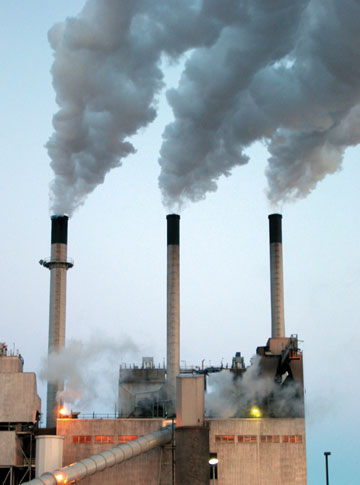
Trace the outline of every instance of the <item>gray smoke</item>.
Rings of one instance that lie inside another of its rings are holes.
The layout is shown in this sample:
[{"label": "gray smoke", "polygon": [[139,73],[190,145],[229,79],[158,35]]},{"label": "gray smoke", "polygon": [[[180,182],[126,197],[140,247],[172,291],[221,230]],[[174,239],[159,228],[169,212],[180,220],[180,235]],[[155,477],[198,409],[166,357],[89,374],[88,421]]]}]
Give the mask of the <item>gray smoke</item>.
[{"label": "gray smoke", "polygon": [[167,205],[203,199],[207,192],[216,190],[218,180],[222,175],[229,176],[234,167],[247,163],[246,148],[256,141],[266,143],[270,155],[267,168],[269,199],[274,202],[306,196],[326,175],[339,170],[346,147],[359,144],[360,84],[358,56],[360,40],[357,23],[360,13],[358,0],[297,0],[244,0],[189,0],[181,2],[174,0],[88,0],[80,15],[54,27],[48,34],[55,57],[52,72],[60,110],[54,117],[55,132],[47,144],[55,175],[52,187],[53,211],[60,213],[71,213],[104,178],[108,171],[121,164],[123,159],[136,149],[128,139],[155,118],[157,98],[164,84],[162,68],[164,56],[174,61],[186,52],[188,57],[178,87],[167,92],[167,99],[173,110],[175,120],[165,128],[159,162],[162,168],[158,182]]},{"label": "gray smoke", "polygon": [[360,67],[357,61],[360,39],[357,20],[360,14],[359,1],[314,0],[310,1],[269,0],[262,2],[255,1],[233,2],[236,12],[232,19],[222,30],[220,36],[210,48],[196,50],[188,60],[178,89],[169,91],[167,95],[176,119],[165,129],[160,161],[162,169],[159,181],[166,203],[188,199],[195,201],[204,198],[206,192],[216,190],[216,181],[223,175],[229,175],[235,166],[248,162],[244,149],[259,139],[267,144],[270,155],[266,172],[269,184],[268,197],[273,202],[306,196],[326,174],[333,173],[340,168],[345,148],[360,142],[359,110],[360,92]]},{"label": "gray smoke", "polygon": [[49,39],[55,58],[52,68],[53,84],[56,91],[56,100],[60,108],[53,118],[55,132],[48,141],[47,147],[55,177],[51,187],[51,208],[53,212],[71,214],[99,184],[103,183],[106,175],[111,169],[120,166],[124,158],[136,150],[128,139],[156,118],[156,96],[163,86],[163,74],[160,68],[162,53],[174,59],[195,45],[204,45],[212,40],[217,31],[216,26],[199,20],[200,14],[196,1],[182,2],[153,0],[88,0],[78,18],[68,18],[65,22],[55,25],[49,32]]},{"label": "gray smoke", "polygon": [[304,417],[304,404],[301,391],[297,383],[292,382],[287,385],[282,385],[269,376],[261,375],[261,370],[260,366],[261,358],[258,356],[253,356],[251,367],[248,367],[241,377],[236,375],[228,370],[224,370],[219,373],[209,374],[207,384],[207,391],[205,395],[205,413],[207,417],[234,418],[243,418],[250,417],[250,410],[252,406],[257,406],[262,412],[264,417]]},{"label": "gray smoke", "polygon": [[61,352],[50,354],[48,358],[43,360],[40,378],[51,382],[64,381],[64,390],[57,398],[62,400],[74,410],[89,411],[95,409],[110,409],[117,401],[117,387],[118,373],[120,362],[125,358],[133,357],[138,350],[134,342],[128,338],[118,342],[117,340],[97,336],[87,341],[69,340],[66,347]]}]

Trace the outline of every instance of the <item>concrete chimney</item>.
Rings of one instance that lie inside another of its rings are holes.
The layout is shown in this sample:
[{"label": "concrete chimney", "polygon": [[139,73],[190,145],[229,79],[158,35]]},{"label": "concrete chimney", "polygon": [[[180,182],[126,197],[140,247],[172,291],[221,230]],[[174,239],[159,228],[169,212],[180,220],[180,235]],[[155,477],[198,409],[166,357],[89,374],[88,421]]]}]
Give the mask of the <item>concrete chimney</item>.
[{"label": "concrete chimney", "polygon": [[[73,266],[73,263],[67,260],[67,243],[68,217],[65,215],[55,215],[51,217],[52,224],[51,237],[51,256],[50,260],[40,260],[40,264],[46,267],[50,270],[50,294],[49,317],[49,331],[48,354],[57,353],[61,351],[65,344],[65,326],[66,304],[66,271]],[[56,382],[48,382],[47,389],[47,427],[55,427],[59,409],[61,405],[56,399],[57,393],[62,391],[64,386],[61,380]]]},{"label": "concrete chimney", "polygon": [[171,414],[175,414],[176,396],[176,378],[180,371],[180,315],[179,268],[179,226],[180,216],[176,214],[167,215],[167,396],[171,403],[168,410]]},{"label": "concrete chimney", "polygon": [[285,337],[284,308],[283,272],[282,241],[282,214],[272,214],[268,216],[269,218],[270,253],[270,268],[271,290],[271,304],[272,326],[272,338],[278,338]]}]

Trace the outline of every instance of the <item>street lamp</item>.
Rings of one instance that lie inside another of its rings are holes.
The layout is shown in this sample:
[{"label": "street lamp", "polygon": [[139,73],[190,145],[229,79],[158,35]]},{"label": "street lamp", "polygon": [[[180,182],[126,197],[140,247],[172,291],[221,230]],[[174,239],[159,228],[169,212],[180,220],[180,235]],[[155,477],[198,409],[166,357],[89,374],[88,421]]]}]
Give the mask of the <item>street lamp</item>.
[{"label": "street lamp", "polygon": [[326,485],[329,485],[329,481],[328,464],[328,456],[332,455],[331,454],[331,452],[324,452],[325,458],[326,474]]},{"label": "street lamp", "polygon": [[209,459],[209,463],[211,467],[212,472],[213,484],[214,485],[215,485],[216,465],[217,467],[218,462],[217,453],[210,453]]}]

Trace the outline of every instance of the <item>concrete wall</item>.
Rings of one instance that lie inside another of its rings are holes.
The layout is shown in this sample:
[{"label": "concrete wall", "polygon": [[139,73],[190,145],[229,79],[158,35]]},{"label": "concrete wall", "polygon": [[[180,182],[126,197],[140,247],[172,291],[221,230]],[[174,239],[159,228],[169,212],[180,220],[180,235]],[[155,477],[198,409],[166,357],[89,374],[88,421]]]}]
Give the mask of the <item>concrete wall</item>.
[{"label": "concrete wall", "polygon": [[176,381],[177,388],[176,393],[176,408],[177,426],[202,426],[204,419],[204,375],[199,375],[195,376],[189,375],[180,375],[182,376],[177,376]]},{"label": "concrete wall", "polygon": [[176,485],[208,485],[209,481],[209,428],[200,426],[187,426],[176,428],[175,436],[176,440]]},{"label": "concrete wall", "polygon": [[0,466],[18,466],[23,464],[23,460],[19,441],[16,435],[16,431],[0,431]]},{"label": "concrete wall", "polygon": [[[102,452],[123,442],[118,440],[124,440],[145,435],[160,428],[164,421],[160,419],[127,419],[105,420],[90,419],[88,420],[78,419],[57,420],[57,434],[64,437],[64,447],[63,462],[64,466]],[[86,479],[87,485],[100,485],[104,483],[108,485],[123,484],[152,485],[171,484],[171,446],[152,450],[146,453],[91,477]],[[99,436],[104,437],[102,442],[96,440],[100,440]]]},{"label": "concrete wall", "polygon": [[36,420],[36,413],[41,411],[41,402],[37,393],[36,378],[35,373],[0,373],[0,422],[13,422],[34,423]]},{"label": "concrete wall", "polygon": [[23,370],[23,363],[19,356],[1,356],[0,359],[0,373],[7,373],[5,372],[15,373],[22,372]]},{"label": "concrete wall", "polygon": [[[216,452],[219,460],[217,485],[306,485],[305,420],[301,418],[281,419],[271,419],[267,418],[253,419],[248,418],[220,419],[205,419],[209,427],[209,448],[202,446],[199,456],[208,461],[209,452]],[[123,440],[141,436],[160,428],[163,422],[161,419],[131,419],[99,420],[66,419],[57,421],[57,434],[64,436],[64,466],[115,446]],[[127,484],[148,485],[171,484],[171,444],[163,449],[156,449],[87,479],[87,485],[104,484]],[[186,431],[176,435],[176,452],[178,465],[191,447],[199,448],[195,442],[188,441]],[[105,437],[103,442],[96,441],[97,436]]]},{"label": "concrete wall", "polygon": [[306,475],[305,420],[301,418],[293,418],[291,419],[207,419],[210,428],[210,452],[216,452],[218,456],[218,485],[307,485]]}]

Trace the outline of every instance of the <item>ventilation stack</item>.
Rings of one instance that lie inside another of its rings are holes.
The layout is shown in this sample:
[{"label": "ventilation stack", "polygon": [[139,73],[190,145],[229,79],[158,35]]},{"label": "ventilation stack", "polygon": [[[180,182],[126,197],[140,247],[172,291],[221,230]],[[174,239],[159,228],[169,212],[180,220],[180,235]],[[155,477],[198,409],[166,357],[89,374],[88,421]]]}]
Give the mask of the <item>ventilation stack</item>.
[{"label": "ventilation stack", "polygon": [[176,214],[167,215],[167,398],[170,402],[169,410],[171,415],[175,413],[176,393],[176,378],[180,371],[180,306],[179,283],[179,226],[180,216]]},{"label": "ventilation stack", "polygon": [[[50,260],[40,260],[40,264],[50,270],[50,294],[49,317],[49,331],[48,354],[57,353],[61,351],[65,344],[65,328],[66,306],[66,276],[67,270],[73,266],[73,263],[67,260],[67,245],[68,217],[65,215],[55,215],[51,217],[52,226],[51,233],[51,256]],[[61,380],[53,382],[48,381],[47,390],[47,427],[51,428],[56,426],[56,419],[58,415],[61,404],[57,400],[57,394],[63,390],[64,384]]]},{"label": "ventilation stack", "polygon": [[271,304],[272,326],[272,338],[280,338],[285,337],[284,308],[283,272],[282,241],[282,214],[272,214],[268,216],[269,218],[270,253],[270,268],[271,290]]}]

